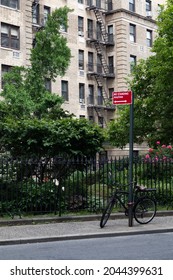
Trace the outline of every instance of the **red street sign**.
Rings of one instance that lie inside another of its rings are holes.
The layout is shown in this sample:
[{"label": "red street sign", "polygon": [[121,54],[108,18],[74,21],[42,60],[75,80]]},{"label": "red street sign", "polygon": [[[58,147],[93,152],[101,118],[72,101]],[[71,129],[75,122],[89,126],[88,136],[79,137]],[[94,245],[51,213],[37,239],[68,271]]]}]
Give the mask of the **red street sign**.
[{"label": "red street sign", "polygon": [[132,104],[132,92],[130,89],[129,91],[115,92],[112,93],[112,103],[115,105],[127,105]]}]

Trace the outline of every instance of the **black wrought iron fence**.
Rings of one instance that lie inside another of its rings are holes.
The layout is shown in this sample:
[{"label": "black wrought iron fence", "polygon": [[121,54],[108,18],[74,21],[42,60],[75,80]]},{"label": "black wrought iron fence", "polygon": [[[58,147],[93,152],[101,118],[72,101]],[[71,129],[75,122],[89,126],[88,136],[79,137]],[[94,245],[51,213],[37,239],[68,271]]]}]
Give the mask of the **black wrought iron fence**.
[{"label": "black wrought iron fence", "polygon": [[[0,216],[8,214],[12,216],[17,215],[41,214],[48,213],[53,213],[59,215],[82,213],[100,213],[106,204],[108,199],[117,183],[120,183],[126,190],[128,182],[129,162],[128,157],[123,158],[107,159],[101,160],[82,158],[78,158],[70,159],[61,155],[53,158],[35,158],[31,159],[0,157]],[[143,185],[156,188],[156,197],[159,207],[173,207],[173,164],[171,160],[163,161],[164,160],[152,161],[147,161],[145,158],[139,157],[134,159],[133,170],[134,180]]]}]

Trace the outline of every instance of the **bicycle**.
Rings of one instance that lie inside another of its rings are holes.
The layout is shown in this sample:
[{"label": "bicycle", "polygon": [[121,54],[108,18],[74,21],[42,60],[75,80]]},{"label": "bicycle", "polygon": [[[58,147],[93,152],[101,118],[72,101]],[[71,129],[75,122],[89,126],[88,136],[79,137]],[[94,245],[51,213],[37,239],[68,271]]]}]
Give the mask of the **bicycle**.
[{"label": "bicycle", "polygon": [[[133,212],[133,216],[135,219],[139,224],[146,224],[152,221],[156,214],[156,200],[151,197],[147,194],[150,192],[152,193],[156,191],[156,189],[152,188],[147,188],[143,186],[135,185],[134,188],[134,202],[132,210]],[[129,195],[129,192],[127,191],[116,189],[116,190],[111,197],[102,215],[100,222],[100,227],[102,228],[105,226],[116,203],[118,201],[125,211],[124,212],[127,217],[128,215],[128,205],[125,204],[122,199],[122,195]]]}]

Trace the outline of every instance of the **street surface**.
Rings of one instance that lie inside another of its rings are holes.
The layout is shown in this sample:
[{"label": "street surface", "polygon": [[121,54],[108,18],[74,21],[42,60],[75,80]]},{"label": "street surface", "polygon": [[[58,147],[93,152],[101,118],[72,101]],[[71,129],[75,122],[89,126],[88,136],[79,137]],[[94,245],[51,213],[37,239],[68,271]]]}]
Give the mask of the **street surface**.
[{"label": "street surface", "polygon": [[158,233],[156,234],[133,235],[118,237],[95,238],[89,239],[84,239],[52,242],[28,244],[16,245],[12,245],[0,246],[0,259],[3,260],[102,260],[169,260],[173,260],[173,233]]}]

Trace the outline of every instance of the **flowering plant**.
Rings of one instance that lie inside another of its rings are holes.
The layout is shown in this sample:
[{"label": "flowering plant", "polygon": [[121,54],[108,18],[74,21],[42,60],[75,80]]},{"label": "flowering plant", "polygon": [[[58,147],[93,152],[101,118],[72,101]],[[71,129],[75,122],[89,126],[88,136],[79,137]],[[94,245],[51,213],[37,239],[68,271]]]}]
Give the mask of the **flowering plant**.
[{"label": "flowering plant", "polygon": [[173,159],[173,147],[170,145],[161,144],[160,141],[157,141],[156,144],[157,145],[155,149],[153,148],[149,148],[148,152],[145,156],[145,159],[148,160],[152,160],[157,161],[161,159],[165,161],[172,159]]}]

